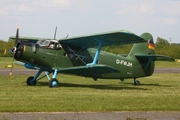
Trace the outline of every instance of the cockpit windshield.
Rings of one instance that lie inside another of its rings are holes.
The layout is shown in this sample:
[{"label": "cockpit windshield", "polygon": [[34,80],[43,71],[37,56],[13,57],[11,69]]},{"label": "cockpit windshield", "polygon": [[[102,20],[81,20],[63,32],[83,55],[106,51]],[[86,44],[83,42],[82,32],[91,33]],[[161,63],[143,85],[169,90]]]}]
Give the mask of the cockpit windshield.
[{"label": "cockpit windshield", "polygon": [[42,47],[45,46],[49,46],[50,40],[39,40],[38,39],[37,44]]},{"label": "cockpit windshield", "polygon": [[37,44],[41,47],[44,48],[57,49],[61,49],[62,47],[60,43],[56,40],[53,40],[48,39],[44,40],[38,40],[36,44]]}]

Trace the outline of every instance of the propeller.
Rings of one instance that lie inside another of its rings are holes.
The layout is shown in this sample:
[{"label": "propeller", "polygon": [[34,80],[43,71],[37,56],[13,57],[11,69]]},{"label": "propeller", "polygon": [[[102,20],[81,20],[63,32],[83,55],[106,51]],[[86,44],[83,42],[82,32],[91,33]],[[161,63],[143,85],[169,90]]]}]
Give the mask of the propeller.
[{"label": "propeller", "polygon": [[18,41],[19,37],[19,26],[17,26],[16,34],[15,43],[14,47],[11,49],[11,52],[14,54],[13,59],[11,65],[12,67],[11,67],[9,75],[11,76],[12,75],[13,63],[14,63],[15,55],[18,47],[18,43],[19,39]]},{"label": "propeller", "polygon": [[15,41],[15,45],[16,47],[18,43],[19,33],[19,26],[17,26],[16,37]]}]

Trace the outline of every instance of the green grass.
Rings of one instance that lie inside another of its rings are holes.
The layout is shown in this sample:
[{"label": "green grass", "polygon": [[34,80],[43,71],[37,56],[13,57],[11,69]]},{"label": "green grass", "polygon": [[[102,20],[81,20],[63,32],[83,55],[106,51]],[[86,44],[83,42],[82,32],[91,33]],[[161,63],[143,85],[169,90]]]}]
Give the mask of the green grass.
[{"label": "green grass", "polygon": [[1,81],[0,86],[0,112],[46,112],[69,111],[152,111],[156,110],[167,111],[180,111],[180,82],[179,80],[180,74],[154,74],[153,76],[139,79],[141,82],[141,86],[133,86],[133,80],[126,80],[125,82],[121,82],[118,80],[103,80],[93,81],[92,79],[80,77],[64,75],[59,75],[58,78],[60,82],[60,87],[56,88],[49,88],[46,78],[38,82],[36,86],[26,86],[26,80],[27,76],[0,76]]},{"label": "green grass", "polygon": [[[6,66],[11,65],[12,65],[12,63],[13,63],[17,60],[13,60],[13,58],[11,57],[0,57],[0,68],[9,68]],[[15,68],[22,68],[24,67],[19,65],[13,64],[14,69]]]},{"label": "green grass", "polygon": [[[141,86],[133,86],[133,79],[125,80],[123,83],[119,80],[102,80],[94,81],[89,78],[65,75],[58,75],[58,79],[60,83],[60,87],[56,88],[48,88],[48,82],[46,78],[38,82],[36,86],[26,86],[26,80],[29,75],[13,76],[0,76],[0,112],[47,112],[70,111],[180,111],[180,79],[180,74],[176,73],[172,73],[170,74],[153,74],[152,76],[138,79],[141,83]],[[164,66],[169,67],[179,67],[180,63],[172,62],[156,62],[157,67],[163,68]],[[10,58],[0,58],[0,68],[6,68],[6,64],[10,64],[12,59]]]},{"label": "green grass", "polygon": [[158,68],[179,68],[180,66],[180,62],[175,62],[161,61],[156,61],[155,63],[155,67]]}]

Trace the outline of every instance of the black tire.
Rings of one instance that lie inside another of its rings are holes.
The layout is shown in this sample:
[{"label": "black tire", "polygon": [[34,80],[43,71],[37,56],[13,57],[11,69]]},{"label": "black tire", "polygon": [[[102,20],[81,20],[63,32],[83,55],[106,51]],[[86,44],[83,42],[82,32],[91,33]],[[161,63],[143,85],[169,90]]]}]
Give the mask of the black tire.
[{"label": "black tire", "polygon": [[59,85],[59,83],[57,79],[53,78],[49,81],[49,87],[52,88],[60,86]]},{"label": "black tire", "polygon": [[32,76],[30,76],[27,80],[27,82],[26,80],[27,85],[31,86],[35,86],[37,82],[35,79],[33,82],[34,77]]}]

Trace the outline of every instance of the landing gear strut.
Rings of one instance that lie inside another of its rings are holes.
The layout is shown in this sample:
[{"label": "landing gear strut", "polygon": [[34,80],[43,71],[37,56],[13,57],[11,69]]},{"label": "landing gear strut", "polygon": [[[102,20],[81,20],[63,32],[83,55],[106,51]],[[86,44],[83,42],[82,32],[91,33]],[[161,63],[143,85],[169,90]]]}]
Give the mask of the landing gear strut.
[{"label": "landing gear strut", "polygon": [[134,85],[140,85],[140,82],[138,80],[137,81],[135,77],[134,80]]},{"label": "landing gear strut", "polygon": [[29,77],[26,82],[28,84],[26,85],[32,86],[36,85],[37,81],[45,77],[47,77],[49,81],[49,86],[50,88],[57,87],[59,86],[59,82],[58,81],[56,78],[56,77],[58,73],[58,71],[56,70],[53,72],[53,75],[52,79],[50,79],[49,74],[51,74],[52,72],[49,73],[49,72],[44,71],[45,73],[45,75],[39,78],[38,79],[39,76],[43,71],[42,69],[39,69],[37,73],[34,77],[32,76]]}]

